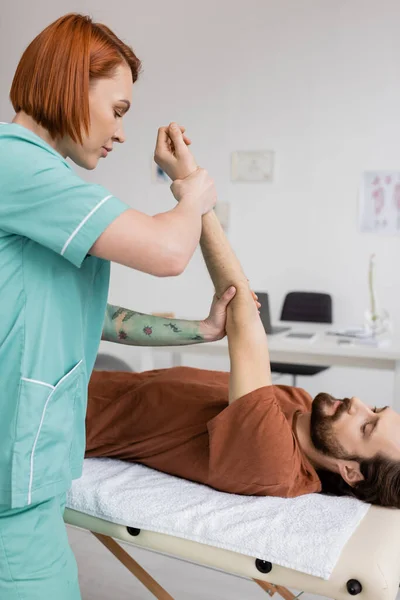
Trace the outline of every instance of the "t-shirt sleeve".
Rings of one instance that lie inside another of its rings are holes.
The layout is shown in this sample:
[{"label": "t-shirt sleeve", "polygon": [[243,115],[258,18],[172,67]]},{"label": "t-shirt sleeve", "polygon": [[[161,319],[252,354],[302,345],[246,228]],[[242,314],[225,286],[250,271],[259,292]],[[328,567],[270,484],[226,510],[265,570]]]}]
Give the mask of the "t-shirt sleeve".
[{"label": "t-shirt sleeve", "polygon": [[26,237],[58,253],[79,268],[90,248],[111,222],[130,207],[111,194],[102,186],[86,182],[75,173],[63,159],[41,147],[31,143],[19,141],[9,145],[8,151],[15,156],[8,156],[7,169],[2,169],[2,178],[0,196],[0,228],[4,231]]},{"label": "t-shirt sleeve", "polygon": [[287,496],[291,483],[291,478],[298,462],[294,437],[290,425],[275,398],[273,386],[266,386],[253,391],[232,403],[208,423],[209,443],[209,484],[217,489],[238,494],[255,495]]}]

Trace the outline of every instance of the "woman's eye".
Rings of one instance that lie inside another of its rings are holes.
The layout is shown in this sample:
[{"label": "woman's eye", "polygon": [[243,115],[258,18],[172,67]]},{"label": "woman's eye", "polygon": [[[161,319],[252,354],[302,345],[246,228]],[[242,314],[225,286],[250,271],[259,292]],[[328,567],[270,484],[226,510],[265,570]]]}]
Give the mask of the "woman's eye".
[{"label": "woman's eye", "polygon": [[114,114],[116,118],[122,118],[122,115],[116,111],[114,111]]}]

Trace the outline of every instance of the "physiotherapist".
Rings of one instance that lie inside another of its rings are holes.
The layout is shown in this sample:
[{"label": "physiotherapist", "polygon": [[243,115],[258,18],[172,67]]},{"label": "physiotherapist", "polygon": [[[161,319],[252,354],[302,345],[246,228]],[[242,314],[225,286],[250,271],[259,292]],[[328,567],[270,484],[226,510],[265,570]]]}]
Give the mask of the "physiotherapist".
[{"label": "physiotherapist", "polygon": [[182,128],[174,124],[159,130],[154,158],[173,181],[190,172],[179,186],[178,204],[171,210],[152,216],[137,212],[100,185],[85,182],[72,169],[67,159],[90,171],[124,140],[123,118],[132,103],[132,86],[140,72],[140,62],[131,49],[105,26],[81,15],[69,13],[44,29],[26,49],[18,65],[9,95],[16,114],[11,123],[0,124],[0,285],[1,295],[0,342],[0,600],[80,600],[76,560],[69,546],[63,519],[67,491],[73,479],[81,476],[85,444],[85,419],[88,383],[101,339],[137,345],[186,344],[217,340],[225,335],[226,307],[236,290],[229,290],[219,299],[215,297],[208,317],[201,321],[167,320],[107,304],[111,261],[160,277],[178,275],[184,270],[200,240],[202,216],[213,208],[216,198],[215,186],[206,171],[197,167]]}]

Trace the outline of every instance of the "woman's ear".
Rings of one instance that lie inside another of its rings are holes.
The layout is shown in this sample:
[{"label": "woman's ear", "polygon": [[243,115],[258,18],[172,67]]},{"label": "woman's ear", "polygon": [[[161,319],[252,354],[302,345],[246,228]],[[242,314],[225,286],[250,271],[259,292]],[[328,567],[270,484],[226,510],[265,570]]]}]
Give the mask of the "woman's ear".
[{"label": "woman's ear", "polygon": [[361,472],[359,463],[357,461],[353,461],[339,460],[337,465],[340,474],[346,483],[352,487],[356,484],[365,479]]}]

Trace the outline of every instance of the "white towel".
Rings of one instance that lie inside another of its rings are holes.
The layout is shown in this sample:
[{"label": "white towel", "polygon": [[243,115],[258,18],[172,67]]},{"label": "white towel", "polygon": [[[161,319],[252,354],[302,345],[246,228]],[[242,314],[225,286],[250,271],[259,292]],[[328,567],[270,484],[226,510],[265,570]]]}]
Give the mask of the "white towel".
[{"label": "white towel", "polygon": [[208,487],[158,472],[143,466],[112,459],[85,459],[82,477],[74,482],[68,496],[67,506],[75,510],[119,524],[170,535],[237,552],[326,579],[330,576],[344,546],[368,510],[370,506],[352,498],[329,497],[318,494],[311,494],[292,499],[241,496],[216,491]]}]

